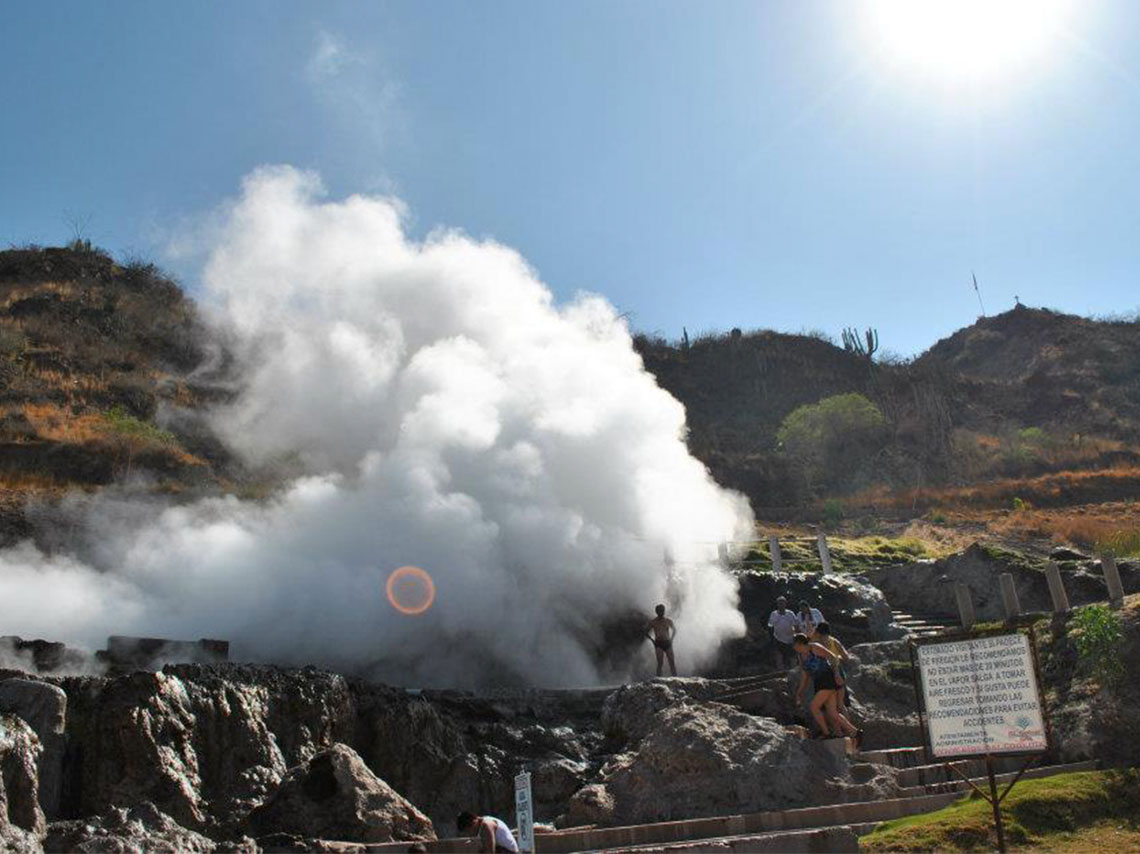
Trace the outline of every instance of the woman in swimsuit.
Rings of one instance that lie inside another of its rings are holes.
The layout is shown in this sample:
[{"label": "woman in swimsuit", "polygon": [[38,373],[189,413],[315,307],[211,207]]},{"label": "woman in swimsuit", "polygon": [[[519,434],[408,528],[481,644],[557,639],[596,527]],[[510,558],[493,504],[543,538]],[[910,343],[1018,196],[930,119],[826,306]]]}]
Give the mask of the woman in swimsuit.
[{"label": "woman in swimsuit", "polygon": [[[803,674],[796,696],[797,707],[802,703],[804,689],[810,677],[814,691],[810,710],[823,738],[845,735],[855,738],[857,747],[862,743],[863,731],[854,727],[838,709],[837,698],[839,686],[833,668],[838,659],[835,653],[818,643],[811,642],[802,632],[794,637],[793,646],[802,659]],[[829,729],[828,720],[832,723]]]}]

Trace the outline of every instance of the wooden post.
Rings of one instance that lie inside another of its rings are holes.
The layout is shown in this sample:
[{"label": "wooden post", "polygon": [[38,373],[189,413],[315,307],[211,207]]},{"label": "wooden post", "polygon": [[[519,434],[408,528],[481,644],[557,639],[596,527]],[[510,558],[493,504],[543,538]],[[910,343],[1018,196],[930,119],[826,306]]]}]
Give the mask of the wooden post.
[{"label": "wooden post", "polygon": [[989,780],[990,796],[989,800],[992,806],[998,846],[998,851],[1004,854],[1007,850],[1005,843],[1002,818],[1000,810],[1000,799],[997,793],[994,765],[992,755],[987,752],[986,757],[987,772]]},{"label": "wooden post", "polygon": [[1064,587],[1059,568],[1056,563],[1050,561],[1046,565],[1046,576],[1053,605],[1053,612],[1058,615],[1070,611],[1070,604]]},{"label": "wooden post", "polygon": [[1019,601],[1012,574],[1010,573],[1003,573],[999,576],[1006,619],[1012,619],[1020,615],[1021,611]]},{"label": "wooden post", "polygon": [[1115,558],[1110,554],[1102,554],[1100,558],[1102,569],[1107,587],[1110,606],[1115,609],[1123,608],[1124,591]]},{"label": "wooden post", "polygon": [[973,602],[970,588],[965,584],[960,582],[955,584],[955,595],[960,616],[962,628],[968,630],[972,628],[977,621],[975,608]]},{"label": "wooden post", "polygon": [[727,543],[722,542],[717,545],[718,559],[722,566],[728,567],[729,561],[729,548]]},{"label": "wooden post", "polygon": [[782,557],[778,536],[770,536],[768,539],[769,552],[773,571],[778,572],[782,571]]},{"label": "wooden post", "polygon": [[817,538],[819,555],[820,556],[824,574],[830,574],[832,571],[832,566],[830,553],[826,539],[825,533],[820,533]]}]

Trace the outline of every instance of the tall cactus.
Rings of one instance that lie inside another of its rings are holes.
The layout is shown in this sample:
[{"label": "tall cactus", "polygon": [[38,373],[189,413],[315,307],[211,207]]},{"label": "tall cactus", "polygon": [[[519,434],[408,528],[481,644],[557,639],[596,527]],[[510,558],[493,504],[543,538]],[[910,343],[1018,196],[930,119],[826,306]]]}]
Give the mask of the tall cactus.
[{"label": "tall cactus", "polygon": [[878,350],[879,342],[878,334],[875,328],[868,327],[861,337],[856,328],[852,327],[843,329],[842,338],[845,349],[849,352],[857,354],[865,358],[869,361],[872,361],[874,353]]}]

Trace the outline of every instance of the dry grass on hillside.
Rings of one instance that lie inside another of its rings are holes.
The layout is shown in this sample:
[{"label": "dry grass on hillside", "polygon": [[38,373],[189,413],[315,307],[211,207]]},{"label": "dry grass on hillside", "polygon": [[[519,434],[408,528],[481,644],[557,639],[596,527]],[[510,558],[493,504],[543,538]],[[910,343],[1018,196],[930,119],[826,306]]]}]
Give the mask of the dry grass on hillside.
[{"label": "dry grass on hillside", "polygon": [[1116,502],[1110,504],[1088,507],[1060,508],[1038,510],[1028,509],[1003,513],[987,522],[989,529],[999,534],[1012,537],[1037,537],[1096,551],[1106,551],[1122,556],[1140,555],[1140,504],[1132,502]]},{"label": "dry grass on hillside", "polygon": [[959,510],[963,511],[1023,507],[1062,507],[1126,499],[1140,498],[1140,465],[1122,465],[1096,470],[1069,470],[1025,478],[999,478],[965,486],[928,488],[893,492],[884,486],[867,490],[842,501],[846,507],[884,511],[919,510]]}]

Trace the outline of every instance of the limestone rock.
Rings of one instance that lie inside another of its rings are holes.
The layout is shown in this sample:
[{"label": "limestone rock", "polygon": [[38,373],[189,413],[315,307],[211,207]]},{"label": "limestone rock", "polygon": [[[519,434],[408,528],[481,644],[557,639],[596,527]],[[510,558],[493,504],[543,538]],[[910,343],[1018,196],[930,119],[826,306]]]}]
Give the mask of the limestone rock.
[{"label": "limestone rock", "polygon": [[24,720],[13,715],[0,715],[0,850],[35,851],[39,849],[38,838],[45,829],[45,819],[38,801],[38,776],[37,763],[41,750],[38,736]]},{"label": "limestone rock", "polygon": [[[97,854],[171,854],[213,852],[216,844],[206,837],[185,828],[160,811],[151,802],[143,802],[130,808],[113,808],[101,816],[57,822],[50,825],[44,843],[45,852],[76,852]],[[240,849],[240,845],[228,850]],[[252,851],[252,846],[245,849]]]},{"label": "limestone rock", "polygon": [[[871,570],[865,573],[873,584],[881,589],[894,608],[918,614],[957,614],[954,588],[957,583],[966,584],[970,589],[979,621],[998,620],[1005,618],[999,578],[1002,573],[1010,573],[1013,577],[1020,605],[1024,612],[1049,612],[1053,606],[1044,572],[1044,562],[1018,552],[976,542],[964,551],[937,561],[920,561],[903,566]],[[1081,562],[1065,562],[1058,565],[1072,606],[1107,600],[1107,590],[1098,562],[1087,561]],[[1140,592],[1140,573],[1122,561],[1118,566],[1126,592]]]},{"label": "limestone rock", "polygon": [[892,639],[900,636],[902,631],[891,622],[891,606],[882,592],[864,579],[845,575],[796,572],[746,571],[737,573],[740,585],[740,609],[745,618],[747,630],[744,638],[725,644],[716,667],[716,675],[739,675],[769,672],[775,668],[774,652],[768,636],[767,622],[779,596],[786,596],[790,608],[795,609],[801,599],[805,599],[821,611],[835,635],[847,645]]},{"label": "limestone rock", "polygon": [[619,756],[605,769],[606,787],[615,802],[614,819],[619,824],[662,821],[722,814],[804,806],[814,802],[823,791],[825,778],[846,776],[846,760],[838,761],[822,744],[802,741],[772,719],[754,717],[721,704],[684,701],[659,712],[649,733],[643,738],[636,753]]},{"label": "limestone rock", "polygon": [[179,665],[156,673],[140,672],[112,679],[82,678],[60,680],[69,697],[69,755],[72,766],[65,798],[73,814],[94,815],[149,800],[181,825],[197,830],[245,813],[275,787],[287,769],[342,737],[353,725],[350,699],[344,678],[317,671],[286,671],[265,667],[227,667],[220,669],[202,665]]},{"label": "limestone rock", "polygon": [[250,835],[256,837],[274,833],[298,834],[305,837],[333,839],[354,842],[379,842],[434,839],[435,835],[431,821],[413,805],[371,772],[356,752],[344,744],[336,744],[288,772],[279,787],[266,802],[251,812],[247,824]]},{"label": "limestone rock", "polygon": [[852,709],[852,722],[865,730],[864,748],[873,749],[919,745],[921,741],[909,652],[906,640],[880,643],[855,645],[848,650],[852,657],[846,666]]},{"label": "limestone rock", "polygon": [[740,573],[740,607],[748,623],[750,633],[758,632],[766,637],[768,618],[778,596],[787,596],[789,608],[795,610],[800,600],[805,599],[821,611],[835,634],[850,643],[886,640],[895,636],[891,626],[890,605],[879,590],[856,577],[836,573],[832,574],[785,572],[751,572]]},{"label": "limestone rock", "polygon": [[585,774],[589,766],[585,763],[563,758],[541,762],[532,773],[532,792],[536,804],[552,805],[557,809],[567,802],[585,782]]},{"label": "limestone rock", "polygon": [[575,793],[569,802],[566,814],[557,823],[563,827],[576,827],[594,825],[611,825],[615,823],[615,800],[604,784],[595,783],[585,786]]},{"label": "limestone rock", "polygon": [[710,699],[716,692],[700,690],[707,684],[704,680],[660,679],[623,685],[613,692],[604,703],[601,720],[604,733],[619,744],[636,744],[652,730],[657,713],[691,696],[686,687],[695,688],[694,694],[706,694]]},{"label": "limestone rock", "polygon": [[57,686],[38,680],[12,678],[0,682],[0,713],[13,713],[28,723],[38,736],[42,749],[38,763],[40,804],[48,819],[57,817],[61,790],[65,744],[66,694]]}]

